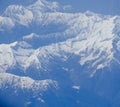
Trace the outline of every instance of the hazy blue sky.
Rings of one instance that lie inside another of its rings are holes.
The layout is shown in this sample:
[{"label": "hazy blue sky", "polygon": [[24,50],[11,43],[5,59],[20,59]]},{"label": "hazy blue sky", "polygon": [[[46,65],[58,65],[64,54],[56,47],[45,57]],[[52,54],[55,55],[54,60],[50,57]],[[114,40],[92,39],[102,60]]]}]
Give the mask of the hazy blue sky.
[{"label": "hazy blue sky", "polygon": [[[57,1],[64,5],[65,4],[72,5],[73,9],[71,9],[71,12],[83,12],[89,10],[97,13],[106,14],[114,14],[112,15],[119,14],[120,16],[120,0],[47,0],[50,1]],[[32,2],[36,0],[27,0],[29,1],[25,0],[27,1],[21,0],[0,0],[0,9],[1,11],[7,6],[11,4],[17,3],[21,3],[22,1],[22,4]]]},{"label": "hazy blue sky", "polygon": [[[68,4],[72,5],[73,9],[72,11],[77,12],[83,12],[87,10],[88,10],[99,13],[106,14],[119,14],[120,16],[120,0],[56,0],[57,1],[61,3],[62,4]],[[53,1],[55,1],[53,0],[51,0]]]}]

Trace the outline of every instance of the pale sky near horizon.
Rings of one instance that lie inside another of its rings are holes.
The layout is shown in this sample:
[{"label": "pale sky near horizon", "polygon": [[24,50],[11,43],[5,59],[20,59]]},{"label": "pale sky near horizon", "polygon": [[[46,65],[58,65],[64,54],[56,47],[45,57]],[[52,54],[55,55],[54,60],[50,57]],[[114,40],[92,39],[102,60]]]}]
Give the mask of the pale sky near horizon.
[{"label": "pale sky near horizon", "polygon": [[[84,12],[88,10],[93,12],[102,14],[111,15],[120,15],[120,0],[46,0],[49,1],[56,1],[60,3],[62,5],[71,5],[72,8],[68,11],[70,12]],[[27,3],[32,2],[37,0],[30,0],[26,1],[22,0],[0,0],[0,12],[4,10],[6,6],[10,5],[16,3],[14,4],[19,3],[17,4],[24,2],[22,3]]]},{"label": "pale sky near horizon", "polygon": [[[88,10],[89,10],[96,13],[105,14],[110,15],[108,14],[113,15],[120,15],[120,0],[56,0],[57,1],[61,3],[62,4],[68,4],[72,6],[73,8],[73,10],[71,11],[76,12],[84,12]],[[53,0],[51,0],[53,1],[55,1]]]}]

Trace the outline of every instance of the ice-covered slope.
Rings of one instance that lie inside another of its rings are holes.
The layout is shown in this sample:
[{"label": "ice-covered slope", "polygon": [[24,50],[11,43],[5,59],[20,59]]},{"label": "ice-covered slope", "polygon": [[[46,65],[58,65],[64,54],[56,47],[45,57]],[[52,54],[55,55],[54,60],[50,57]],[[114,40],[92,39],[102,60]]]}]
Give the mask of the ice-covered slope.
[{"label": "ice-covered slope", "polygon": [[[26,76],[24,77],[17,76],[12,74],[6,73],[1,73],[0,76],[0,89],[1,87],[0,94],[0,100],[1,98],[0,105],[2,100],[3,101],[7,104],[4,104],[5,107],[12,106],[19,106],[17,107],[24,106],[28,106],[33,105],[31,104],[35,102],[34,101],[30,99],[36,99],[37,103],[37,106],[46,103],[43,96],[44,96],[44,94],[48,91],[54,91],[54,92],[59,89],[57,82],[52,80],[33,80],[33,79]],[[34,103],[33,106],[35,106]]]},{"label": "ice-covered slope", "polygon": [[12,19],[14,24],[18,24],[17,23],[22,25],[25,26],[29,26],[30,24],[31,23],[35,21],[37,24],[39,19],[40,23],[41,22],[44,16],[45,15],[41,15],[47,12],[54,12],[58,10],[59,10],[59,4],[56,2],[49,2],[45,0],[37,0],[34,4],[27,6],[26,7],[21,5],[12,5],[8,6],[3,14],[3,16],[8,17]]},{"label": "ice-covered slope", "polygon": [[[9,92],[13,94],[13,101],[18,98],[23,98],[21,105],[27,107],[23,104],[29,103],[32,106],[38,107],[39,104],[44,107],[60,106],[65,107],[67,101],[64,99],[69,99],[71,103],[67,105],[70,107],[81,107],[79,106],[89,107],[89,105],[95,107],[92,104],[94,100],[97,102],[96,107],[103,106],[107,107],[107,106],[111,107],[114,106],[119,98],[117,95],[120,91],[119,85],[120,55],[120,16],[109,16],[97,14],[88,11],[84,13],[68,13],[62,12],[63,7],[56,2],[50,2],[43,0],[37,0],[36,2],[27,6],[19,5],[11,5],[7,7],[2,16],[0,16],[0,82],[0,86],[1,88],[0,93]],[[88,98],[91,102],[86,102],[86,94],[84,93],[88,93]],[[33,97],[31,96],[37,93],[37,97]],[[55,101],[50,101],[52,97]],[[1,97],[5,94],[1,94],[0,99]],[[71,99],[71,94],[74,96]],[[112,84],[108,84],[109,81]],[[114,101],[111,101],[113,97]],[[44,105],[40,104],[44,103]],[[44,98],[45,100],[41,99]]]},{"label": "ice-covered slope", "polygon": [[[89,66],[94,69],[95,72],[97,69],[101,69],[105,67],[109,67],[111,60],[117,60],[114,56],[115,49],[113,47],[113,42],[116,38],[117,37],[115,33],[113,32],[115,28],[116,23],[113,22],[116,20],[116,17],[106,17],[108,18],[102,20],[102,18],[98,16],[96,18],[96,15],[88,16],[85,14],[78,14],[77,20],[74,21],[74,18],[71,18],[71,22],[75,21],[73,22],[75,23],[71,23],[70,27],[63,32],[59,32],[54,34],[46,35],[38,35],[33,33],[22,38],[24,39],[18,42],[12,43],[15,46],[11,46],[11,44],[1,44],[1,69],[4,68],[6,69],[4,71],[10,68],[11,67],[16,66],[17,63],[22,70],[23,67],[23,71],[31,66],[33,62],[38,70],[42,67],[41,63],[44,63],[44,58],[46,62],[49,62],[49,56],[57,57],[59,58],[63,57],[67,61],[68,56],[65,55],[68,54],[73,54],[77,56],[79,56],[79,62],[78,62],[81,66],[89,62]],[[50,40],[53,39],[53,41],[49,43],[49,41],[47,42],[45,46],[41,46],[41,42],[44,41]],[[6,59],[12,59],[5,62],[6,58],[7,57],[3,57],[6,53],[9,58]],[[35,45],[37,44],[37,48],[33,45]],[[71,37],[70,33],[71,34],[73,35]],[[63,54],[60,53],[62,52]]]},{"label": "ice-covered slope", "polygon": [[16,91],[21,89],[22,90],[29,90],[27,91],[31,90],[32,94],[33,93],[39,94],[40,91],[43,92],[47,90],[49,88],[53,86],[56,90],[58,88],[57,83],[56,81],[48,80],[36,80],[36,81],[28,77],[27,76],[23,77],[18,76],[7,73],[1,73],[0,76],[0,87],[5,90],[5,88],[6,90],[8,86],[7,86],[8,84],[11,88],[12,89]]}]

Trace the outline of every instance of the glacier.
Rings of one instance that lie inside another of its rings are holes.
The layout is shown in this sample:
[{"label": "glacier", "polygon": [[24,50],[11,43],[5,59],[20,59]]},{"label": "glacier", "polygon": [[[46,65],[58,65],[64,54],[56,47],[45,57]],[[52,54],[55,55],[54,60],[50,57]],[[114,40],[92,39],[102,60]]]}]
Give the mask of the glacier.
[{"label": "glacier", "polygon": [[44,0],[36,0],[35,2],[25,5],[21,4],[13,4],[8,6],[0,16],[0,106],[7,107],[63,107],[120,107],[119,99],[120,101],[120,76],[120,53],[120,16],[104,15],[95,13],[88,11],[81,13],[68,13],[64,11],[65,6],[61,6],[58,2],[52,2]]}]

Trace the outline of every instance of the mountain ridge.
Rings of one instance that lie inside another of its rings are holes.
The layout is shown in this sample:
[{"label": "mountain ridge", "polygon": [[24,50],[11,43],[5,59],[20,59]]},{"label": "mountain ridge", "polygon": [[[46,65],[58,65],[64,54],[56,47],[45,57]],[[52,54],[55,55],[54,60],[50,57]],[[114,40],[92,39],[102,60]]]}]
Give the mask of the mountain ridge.
[{"label": "mountain ridge", "polygon": [[[120,55],[119,56],[120,48],[120,37],[119,39],[120,32],[120,28],[119,24],[120,20],[120,16],[101,15],[88,11],[84,13],[65,13],[62,9],[63,7],[56,2],[52,2],[37,0],[36,2],[30,5],[25,6],[21,5],[12,5],[7,8],[2,16],[0,16],[0,88],[0,100],[4,96],[6,96],[2,99],[6,102],[14,102],[16,106],[15,102],[20,98],[23,99],[18,103],[18,107],[33,107],[33,106],[37,107],[41,104],[41,107],[57,107],[61,105],[62,107],[66,107],[67,104],[70,107],[78,107],[82,106],[87,107],[91,106],[95,107],[120,107],[118,102],[119,98],[120,89],[119,85]],[[12,95],[11,100],[4,94],[6,93]],[[96,101],[96,103],[92,102]]]}]

